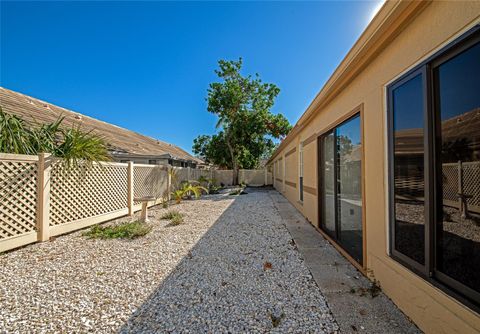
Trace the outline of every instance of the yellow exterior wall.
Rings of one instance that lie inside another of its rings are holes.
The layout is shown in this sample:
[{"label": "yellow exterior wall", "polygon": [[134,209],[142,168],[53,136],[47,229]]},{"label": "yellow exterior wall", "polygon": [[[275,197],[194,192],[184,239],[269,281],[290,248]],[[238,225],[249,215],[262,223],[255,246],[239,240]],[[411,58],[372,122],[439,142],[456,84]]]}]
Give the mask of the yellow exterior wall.
[{"label": "yellow exterior wall", "polygon": [[[366,239],[366,268],[379,281],[384,292],[426,333],[480,333],[480,315],[416,275],[389,257],[388,252],[387,188],[386,177],[387,170],[386,157],[386,86],[395,79],[472,27],[480,22],[480,2],[441,2],[434,1],[423,9],[390,44],[331,101],[320,110],[315,110],[315,115],[287,146],[275,155],[273,161],[277,161],[295,146],[297,151],[286,159],[286,180],[297,183],[297,188],[285,186],[284,196],[295,205],[312,224],[318,227],[318,195],[304,192],[304,203],[298,203],[298,145],[300,141],[323,133],[344,116],[359,106],[363,106],[364,170],[364,200]],[[318,194],[317,183],[317,141],[313,140],[304,147],[304,185],[313,189]],[[281,183],[276,182],[275,187],[282,193]]]}]

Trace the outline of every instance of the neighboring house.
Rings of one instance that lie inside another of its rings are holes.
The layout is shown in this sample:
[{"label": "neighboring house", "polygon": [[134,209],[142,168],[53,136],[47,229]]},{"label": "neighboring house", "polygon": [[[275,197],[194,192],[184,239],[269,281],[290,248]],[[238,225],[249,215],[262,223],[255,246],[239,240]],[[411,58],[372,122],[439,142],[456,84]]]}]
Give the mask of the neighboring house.
[{"label": "neighboring house", "polygon": [[386,294],[426,333],[480,333],[480,7],[480,2],[431,1],[388,1],[377,14],[288,135],[268,161],[274,172],[274,186],[348,259],[361,271],[378,281]]},{"label": "neighboring house", "polygon": [[203,161],[191,155],[179,147],[99,120],[89,117],[35,98],[0,87],[0,105],[4,112],[16,115],[20,117],[30,124],[36,124],[52,122],[61,117],[65,118],[63,122],[66,126],[78,125],[86,131],[92,130],[99,135],[103,137],[109,146],[109,152],[114,161],[121,162],[133,161],[134,163],[151,164],[169,164],[173,166],[196,168],[197,164],[203,164]]}]

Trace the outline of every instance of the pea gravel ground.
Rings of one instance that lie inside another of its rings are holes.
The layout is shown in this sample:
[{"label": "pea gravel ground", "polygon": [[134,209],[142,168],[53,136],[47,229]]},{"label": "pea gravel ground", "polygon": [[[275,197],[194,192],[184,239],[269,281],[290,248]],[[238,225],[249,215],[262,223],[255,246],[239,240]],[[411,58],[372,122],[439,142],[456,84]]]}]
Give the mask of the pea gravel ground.
[{"label": "pea gravel ground", "polygon": [[[50,242],[36,244],[0,255],[0,332],[12,333],[43,332],[151,333],[176,332],[192,333],[205,332],[217,333],[222,332],[285,332],[336,333],[338,329],[324,298],[304,263],[276,209],[268,191],[254,191],[240,196],[214,195],[172,206],[185,215],[185,223],[174,227],[159,217],[167,210],[157,207],[150,211],[153,229],[147,236],[133,240],[88,240],[78,232],[59,237]],[[108,224],[132,220],[124,218]]]}]

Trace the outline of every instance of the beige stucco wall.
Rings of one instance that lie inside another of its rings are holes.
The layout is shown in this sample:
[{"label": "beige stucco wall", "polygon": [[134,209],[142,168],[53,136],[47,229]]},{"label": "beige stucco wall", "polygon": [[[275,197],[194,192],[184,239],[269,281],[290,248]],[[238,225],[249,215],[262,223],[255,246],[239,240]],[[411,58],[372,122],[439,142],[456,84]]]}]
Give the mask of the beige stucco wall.
[{"label": "beige stucco wall", "polygon": [[[390,258],[388,254],[387,190],[386,179],[386,129],[385,125],[386,111],[385,87],[389,83],[480,21],[480,2],[438,2],[434,1],[421,12],[390,45],[385,48],[338,96],[324,108],[316,111],[316,115],[294,140],[275,157],[276,160],[297,145],[295,156],[298,156],[298,143],[313,135],[322,133],[346,114],[363,104],[363,119],[365,194],[364,203],[366,222],[366,267],[380,283],[383,290],[421,329],[428,333],[480,333],[480,315],[471,310]],[[304,203],[298,203],[298,190],[287,186],[284,194],[314,225],[318,226],[317,196],[304,191]],[[313,188],[317,191],[317,142],[313,141],[304,147],[304,185]],[[294,178],[298,184],[298,173],[297,158],[287,160],[287,179]],[[278,181],[275,186],[281,191]]]}]

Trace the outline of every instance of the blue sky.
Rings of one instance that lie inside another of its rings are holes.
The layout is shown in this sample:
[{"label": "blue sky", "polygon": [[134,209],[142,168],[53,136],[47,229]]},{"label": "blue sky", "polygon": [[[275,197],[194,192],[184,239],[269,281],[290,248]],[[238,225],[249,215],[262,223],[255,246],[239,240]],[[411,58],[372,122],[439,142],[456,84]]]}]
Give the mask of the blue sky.
[{"label": "blue sky", "polygon": [[207,112],[205,99],[208,84],[216,80],[214,72],[218,59],[236,59],[243,56],[245,74],[258,72],[264,81],[276,83],[282,89],[273,111],[284,115],[294,124],[368,24],[380,1],[296,2],[21,2],[1,1],[1,32],[0,85],[81,113],[178,145],[190,152],[193,139],[200,134],[211,134],[215,132],[216,117]]}]

